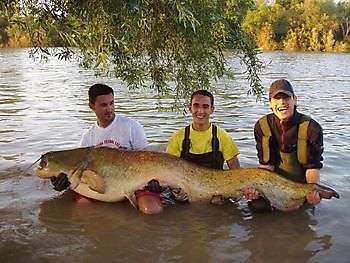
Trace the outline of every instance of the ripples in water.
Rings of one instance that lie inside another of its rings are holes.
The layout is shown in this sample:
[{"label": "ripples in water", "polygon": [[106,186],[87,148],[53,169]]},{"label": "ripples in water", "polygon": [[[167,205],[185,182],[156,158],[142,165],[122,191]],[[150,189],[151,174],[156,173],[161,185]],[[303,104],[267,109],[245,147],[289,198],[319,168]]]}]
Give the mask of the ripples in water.
[{"label": "ripples in water", "polygon": [[[271,52],[260,55],[267,65],[261,75],[262,83],[266,87],[277,78],[285,77],[291,80],[296,92],[300,111],[314,117],[324,128],[325,150],[321,181],[334,187],[341,195],[340,200],[323,200],[313,212],[306,208],[289,213],[243,214],[244,204],[238,209],[233,203],[220,206],[204,205],[179,205],[167,207],[162,215],[149,217],[142,215],[126,203],[110,204],[97,204],[80,206],[73,202],[74,197],[69,191],[62,195],[53,191],[49,182],[43,182],[31,174],[23,171],[46,151],[76,147],[83,131],[96,120],[88,106],[87,91],[91,84],[101,82],[114,87],[117,113],[137,119],[144,127],[151,146],[157,150],[164,150],[166,142],[173,132],[190,122],[191,116],[187,113],[169,111],[173,102],[167,96],[159,97],[150,91],[128,91],[123,83],[114,79],[94,77],[93,72],[82,70],[68,62],[52,60],[45,65],[29,59],[25,50],[0,49],[0,160],[0,206],[2,218],[0,225],[0,252],[3,262],[47,261],[60,263],[64,257],[76,262],[104,260],[114,262],[139,262],[284,262],[347,262],[349,257],[349,223],[350,182],[348,157],[350,152],[350,107],[349,103],[350,93],[349,54],[320,54]],[[235,80],[220,80],[214,93],[216,109],[212,120],[228,131],[236,141],[241,151],[239,158],[243,167],[257,165],[253,126],[259,117],[269,112],[266,95],[261,102],[247,95],[248,83],[239,74]],[[238,61],[229,57],[231,66],[240,70]],[[159,106],[168,109],[159,112]]]}]

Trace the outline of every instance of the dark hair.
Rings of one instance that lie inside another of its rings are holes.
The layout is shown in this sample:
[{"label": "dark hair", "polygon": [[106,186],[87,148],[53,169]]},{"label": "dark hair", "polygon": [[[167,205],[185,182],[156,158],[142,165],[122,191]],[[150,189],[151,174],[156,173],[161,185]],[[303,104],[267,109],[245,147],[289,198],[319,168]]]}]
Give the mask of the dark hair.
[{"label": "dark hair", "polygon": [[204,90],[198,90],[194,92],[193,92],[191,96],[190,104],[192,104],[193,97],[197,95],[199,95],[208,96],[210,99],[211,103],[211,107],[215,106],[214,105],[214,98],[212,94],[213,93],[208,92],[210,91]]},{"label": "dark hair", "polygon": [[111,93],[114,94],[113,89],[110,87],[104,84],[95,84],[90,87],[88,92],[89,98],[89,102],[90,104],[94,104],[96,100],[96,97],[102,95],[107,95]]}]

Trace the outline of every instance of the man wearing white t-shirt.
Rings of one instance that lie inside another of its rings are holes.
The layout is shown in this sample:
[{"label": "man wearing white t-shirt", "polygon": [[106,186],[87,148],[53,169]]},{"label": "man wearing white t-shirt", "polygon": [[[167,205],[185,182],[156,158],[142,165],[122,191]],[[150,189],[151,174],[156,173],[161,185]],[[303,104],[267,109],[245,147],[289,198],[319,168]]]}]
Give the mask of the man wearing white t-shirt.
[{"label": "man wearing white t-shirt", "polygon": [[[102,122],[97,121],[94,125],[91,126],[89,130],[84,133],[81,139],[80,144],[81,147],[95,146],[98,147],[106,146],[107,147],[124,149],[129,150],[142,150],[147,147],[147,140],[143,129],[141,125],[136,121],[124,116],[115,116],[112,122],[108,126],[104,126]],[[109,118],[109,113],[105,113],[102,118]],[[103,97],[103,95],[98,97]]]},{"label": "man wearing white t-shirt", "polygon": [[[80,142],[80,147],[88,147],[92,146],[99,147],[108,147],[129,150],[144,150],[147,146],[147,139],[143,127],[136,121],[124,116],[115,116],[114,93],[112,88],[103,84],[95,84],[89,88],[89,107],[95,113],[97,120],[83,135]],[[152,214],[162,212],[162,206],[160,197],[152,193],[148,194],[144,194],[139,198],[137,198],[138,203],[138,207],[142,212]],[[66,174],[60,174],[51,180],[55,190],[61,191],[69,187],[70,184]],[[88,202],[89,199],[78,195],[77,201],[82,202]]]}]

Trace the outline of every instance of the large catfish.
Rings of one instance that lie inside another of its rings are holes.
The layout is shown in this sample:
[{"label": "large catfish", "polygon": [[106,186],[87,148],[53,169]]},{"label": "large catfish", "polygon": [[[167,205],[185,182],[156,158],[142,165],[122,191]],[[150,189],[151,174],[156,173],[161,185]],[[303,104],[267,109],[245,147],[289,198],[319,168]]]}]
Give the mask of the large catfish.
[{"label": "large catfish", "polygon": [[189,202],[210,202],[213,196],[220,195],[225,198],[239,199],[247,187],[254,187],[268,200],[273,207],[285,211],[299,208],[304,202],[307,194],[313,191],[317,191],[321,197],[329,199],[333,197],[339,198],[338,194],[332,189],[318,184],[306,184],[296,183],[266,169],[254,168],[244,168],[224,171],[206,168],[199,166],[165,153],[146,151],[126,151],[102,147],[98,148],[87,147],[68,150],[49,152],[41,156],[40,166],[33,170],[38,177],[47,179],[57,175],[62,172],[67,174],[73,190],[81,195],[105,202],[115,202],[127,198],[134,201],[134,192],[143,188],[150,180],[155,179],[162,185],[174,188],[180,188],[187,193]]}]

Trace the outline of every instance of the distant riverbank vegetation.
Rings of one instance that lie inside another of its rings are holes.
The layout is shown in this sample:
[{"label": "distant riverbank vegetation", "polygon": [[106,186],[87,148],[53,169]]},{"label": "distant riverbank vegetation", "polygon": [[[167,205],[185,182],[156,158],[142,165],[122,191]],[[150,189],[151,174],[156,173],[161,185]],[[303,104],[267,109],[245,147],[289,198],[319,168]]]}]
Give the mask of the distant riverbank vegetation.
[{"label": "distant riverbank vegetation", "polygon": [[291,0],[278,0],[271,4],[267,4],[263,1],[259,1],[254,9],[248,11],[243,23],[243,30],[249,34],[259,49],[264,50],[306,51],[329,52],[350,52],[350,0],[336,3],[332,0],[307,0],[303,1]]},{"label": "distant riverbank vegetation", "polygon": [[[251,38],[258,49],[266,51],[276,50],[297,51],[338,52],[350,52],[350,2],[349,0],[336,3],[332,0],[287,0],[265,1],[257,0],[249,9],[242,20],[241,27]],[[2,1],[0,8],[0,47],[8,47],[12,48],[27,47],[33,46],[29,32],[26,31],[24,25],[29,25],[33,23],[33,17],[24,15],[24,10],[25,6],[19,4],[26,1]],[[53,32],[41,32],[43,38],[45,43],[50,46],[66,46],[67,44],[61,36]],[[68,25],[59,25],[63,27]]]}]

